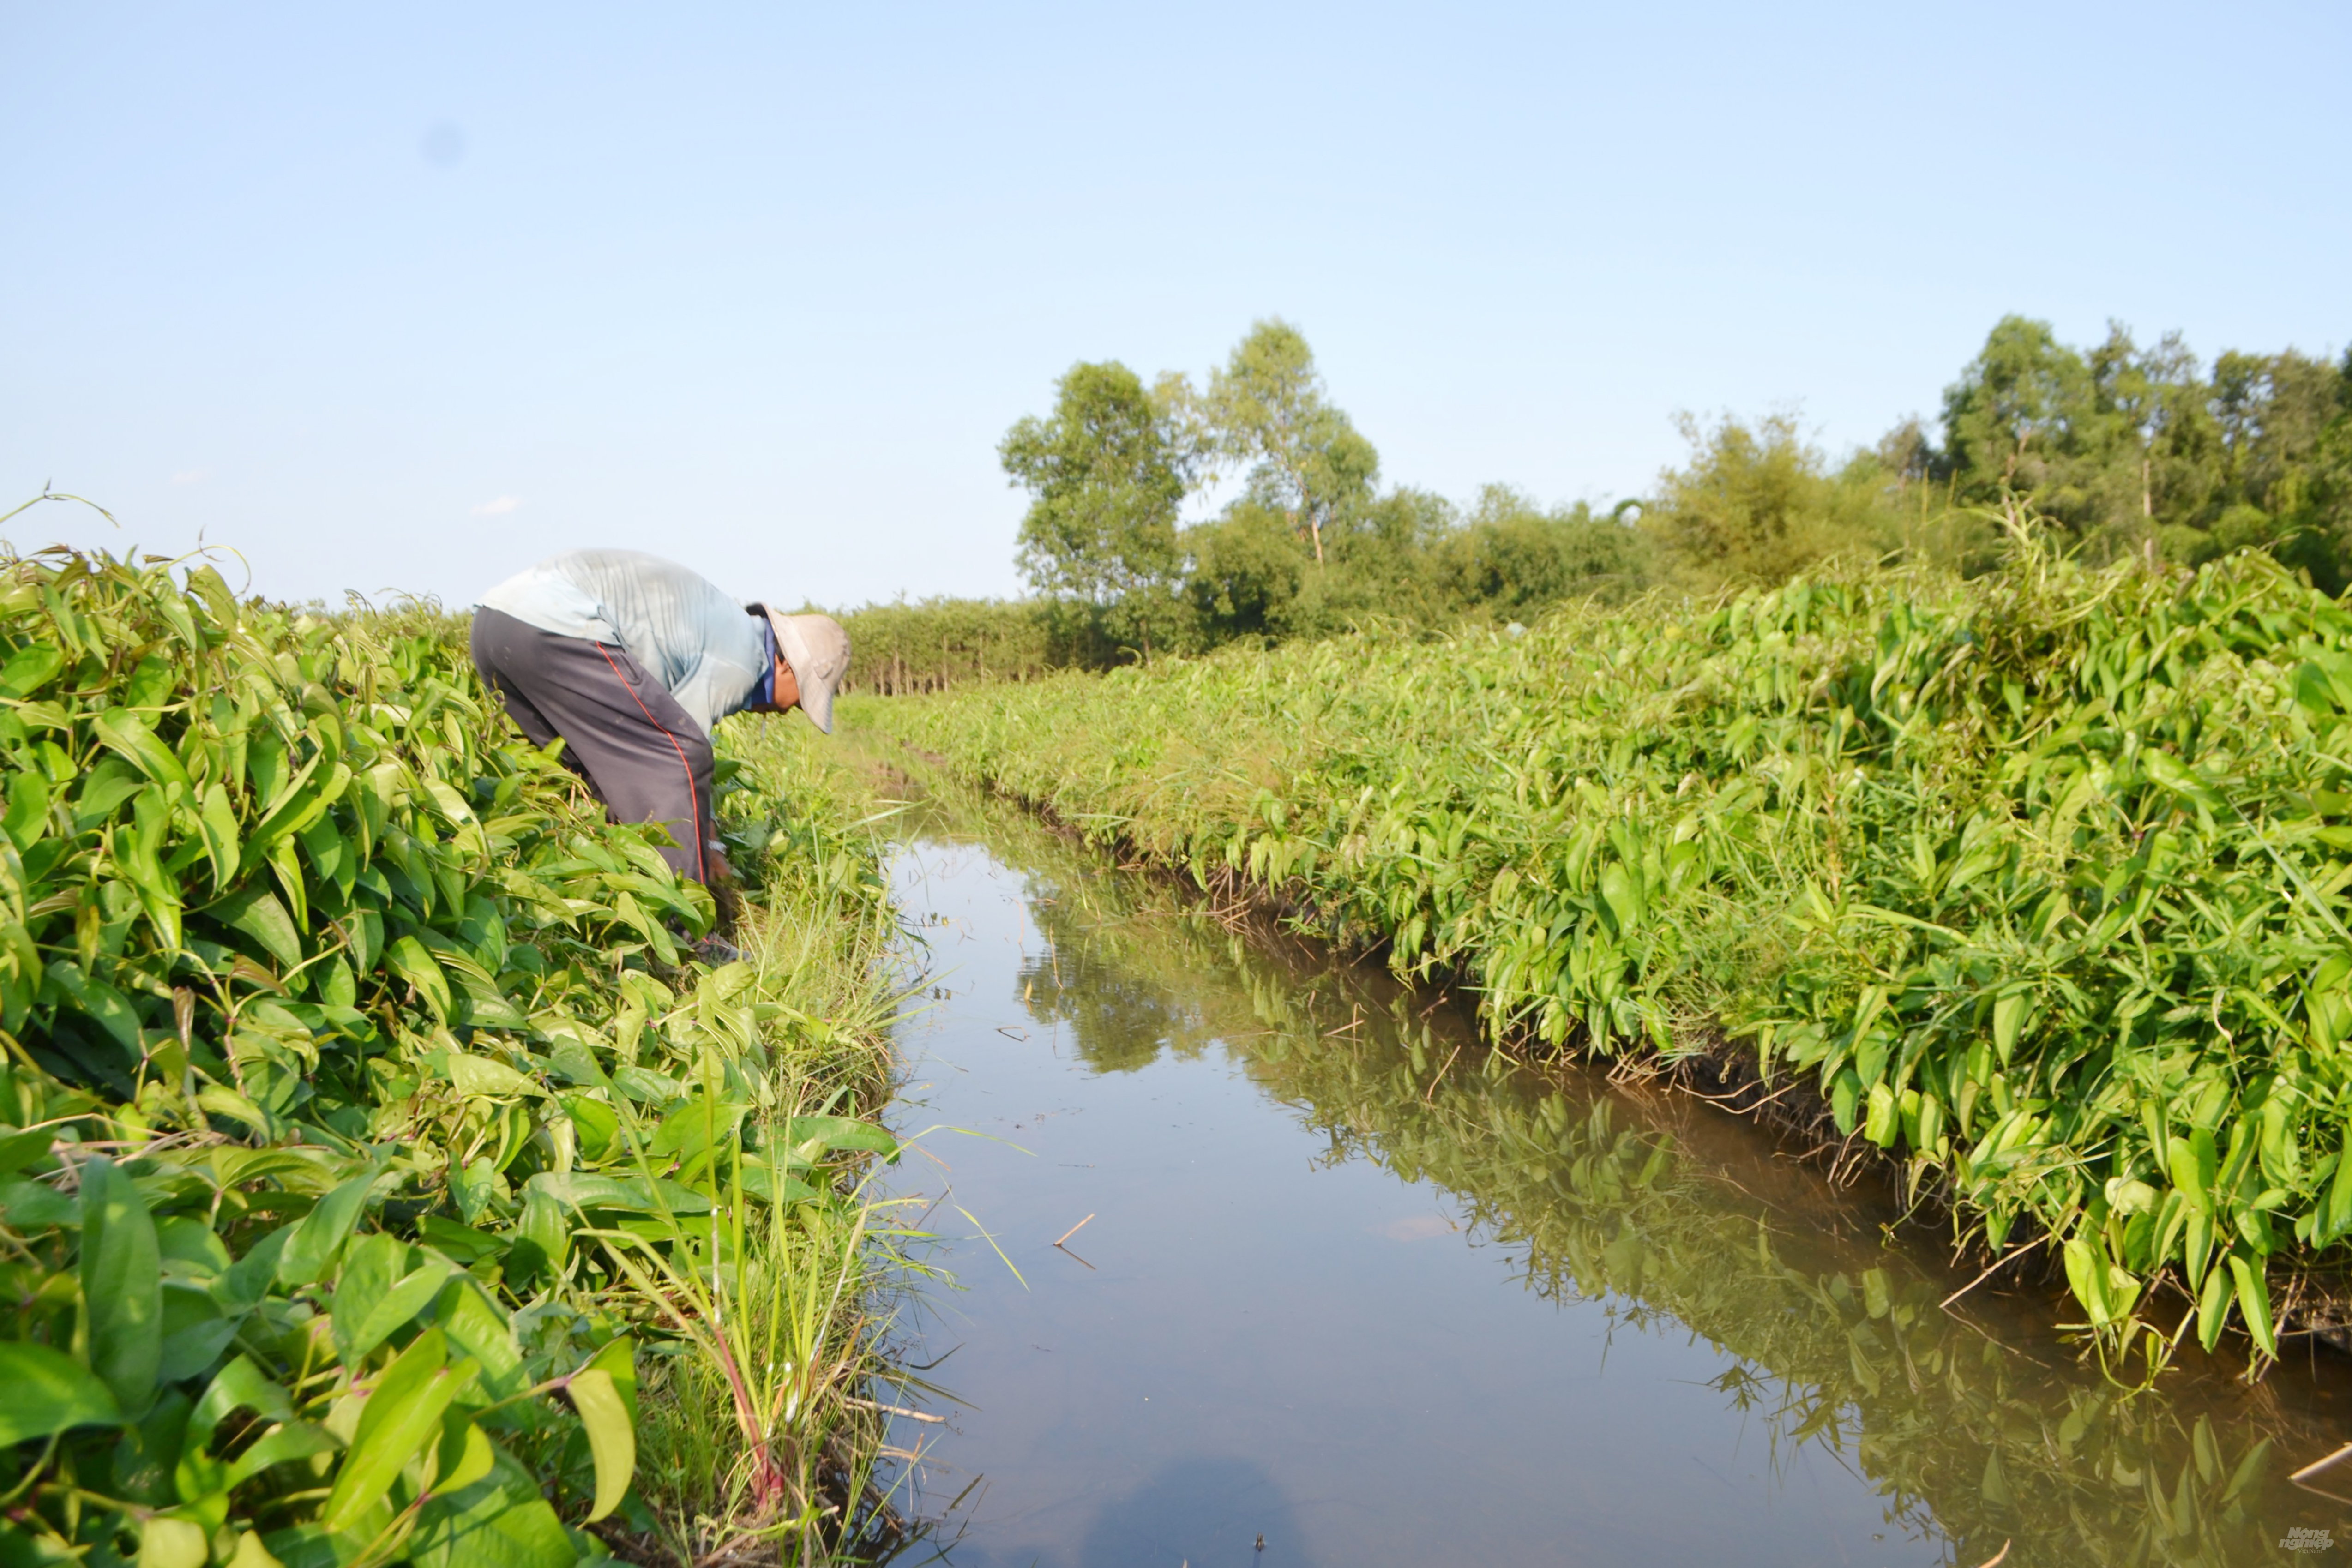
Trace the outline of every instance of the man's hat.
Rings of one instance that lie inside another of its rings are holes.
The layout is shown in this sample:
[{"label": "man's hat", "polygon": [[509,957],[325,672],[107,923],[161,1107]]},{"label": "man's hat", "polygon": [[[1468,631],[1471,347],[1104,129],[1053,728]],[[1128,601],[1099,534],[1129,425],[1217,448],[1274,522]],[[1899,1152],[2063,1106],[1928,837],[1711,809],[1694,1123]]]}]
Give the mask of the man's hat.
[{"label": "man's hat", "polygon": [[785,614],[762,606],[779,648],[798,683],[801,707],[822,732],[831,734],[833,697],[850,664],[851,649],[848,635],[836,621],[824,614]]}]

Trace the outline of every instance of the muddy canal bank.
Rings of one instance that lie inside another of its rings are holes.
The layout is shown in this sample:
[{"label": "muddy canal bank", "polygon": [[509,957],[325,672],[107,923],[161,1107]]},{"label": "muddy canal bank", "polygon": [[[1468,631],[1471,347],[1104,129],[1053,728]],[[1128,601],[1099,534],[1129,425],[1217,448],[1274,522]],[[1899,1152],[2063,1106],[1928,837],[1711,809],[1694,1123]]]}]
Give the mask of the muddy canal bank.
[{"label": "muddy canal bank", "polygon": [[1290,939],[1175,910],[1167,887],[1108,871],[1017,821],[929,815],[896,866],[900,900],[924,923],[937,1000],[901,1034],[910,1080],[898,1122],[941,1162],[908,1157],[893,1179],[923,1200],[960,1289],[926,1297],[912,1356],[945,1391],[905,1484],[954,1564],[1925,1563],[2062,1563],[2309,1562],[2284,1542],[2335,1537],[2350,1511],[2288,1485],[2286,1473],[2344,1441],[2352,1385],[2337,1358],[2284,1366],[2251,1390],[2216,1368],[2177,1366],[2156,1394],[2131,1396],[2078,1362],[2048,1295],[1979,1289],[1941,1306],[1969,1278],[1917,1237],[1888,1238],[1891,1211],[1785,1157],[1768,1133],[1681,1095],[1625,1089],[1579,1067],[1531,1070],[1483,1048],[1467,1014]]}]

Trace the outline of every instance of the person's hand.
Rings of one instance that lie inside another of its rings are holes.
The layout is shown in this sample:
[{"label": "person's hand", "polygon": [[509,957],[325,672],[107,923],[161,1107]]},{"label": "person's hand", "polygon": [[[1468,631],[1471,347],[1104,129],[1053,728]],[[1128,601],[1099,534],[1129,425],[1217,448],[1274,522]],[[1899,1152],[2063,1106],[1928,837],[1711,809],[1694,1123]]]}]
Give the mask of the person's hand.
[{"label": "person's hand", "polygon": [[691,946],[693,956],[706,965],[714,968],[741,961],[743,956],[741,951],[718,935],[713,934],[699,939]]}]

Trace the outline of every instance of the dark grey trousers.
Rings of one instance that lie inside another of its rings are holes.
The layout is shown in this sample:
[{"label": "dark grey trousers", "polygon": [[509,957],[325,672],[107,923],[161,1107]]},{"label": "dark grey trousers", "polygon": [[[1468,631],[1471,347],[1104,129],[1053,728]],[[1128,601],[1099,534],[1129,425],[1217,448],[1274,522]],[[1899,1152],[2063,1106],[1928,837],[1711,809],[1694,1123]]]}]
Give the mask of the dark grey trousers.
[{"label": "dark grey trousers", "polygon": [[709,740],[667,691],[620,646],[548,632],[494,609],[476,611],[471,633],[471,654],[486,684],[500,695],[511,717],[532,744],[544,747],[560,736],[565,742],[562,758],[591,786],[616,822],[661,822],[676,842],[662,857],[683,876],[708,883],[705,845],[712,839],[713,752]]}]

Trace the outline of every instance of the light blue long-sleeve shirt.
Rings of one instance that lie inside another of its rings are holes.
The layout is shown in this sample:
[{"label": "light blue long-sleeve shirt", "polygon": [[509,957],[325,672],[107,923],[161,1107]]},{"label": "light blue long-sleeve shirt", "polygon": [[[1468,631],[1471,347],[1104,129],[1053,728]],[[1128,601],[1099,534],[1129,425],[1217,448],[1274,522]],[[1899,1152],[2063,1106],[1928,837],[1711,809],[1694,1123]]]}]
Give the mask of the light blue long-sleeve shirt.
[{"label": "light blue long-sleeve shirt", "polygon": [[668,691],[708,736],[717,720],[755,701],[773,672],[772,643],[765,620],[688,568],[640,551],[590,549],[552,556],[484,593],[479,602],[546,632],[621,646]]}]

